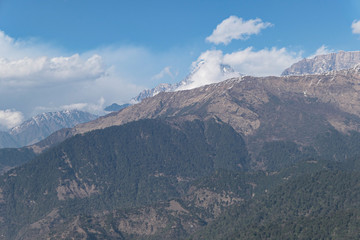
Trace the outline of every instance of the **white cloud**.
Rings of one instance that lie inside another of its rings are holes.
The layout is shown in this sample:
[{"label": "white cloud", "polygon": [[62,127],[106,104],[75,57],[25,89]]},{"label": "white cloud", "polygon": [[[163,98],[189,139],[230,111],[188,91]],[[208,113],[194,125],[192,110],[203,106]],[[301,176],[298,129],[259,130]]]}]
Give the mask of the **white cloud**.
[{"label": "white cloud", "polygon": [[336,51],[332,49],[329,49],[326,45],[322,45],[322,46],[318,48],[314,54],[308,57],[308,58],[312,58],[319,55],[323,55],[328,54]]},{"label": "white cloud", "polygon": [[34,39],[21,40],[17,40],[7,35],[2,31],[0,31],[0,88],[3,89],[7,87],[27,87],[35,85],[40,85],[46,83],[51,83],[55,81],[64,80],[70,77],[77,77],[85,72],[88,76],[98,71],[102,60],[97,56],[87,59],[83,59],[77,54],[70,57],[58,57],[64,54],[55,47],[40,43]]},{"label": "white cloud", "polygon": [[[263,49],[255,52],[251,46],[249,48],[231,53],[225,54],[220,50],[209,50],[202,53],[197,60],[192,65],[193,71],[185,85],[180,86],[177,90],[184,90],[191,89],[209,84],[219,82],[234,77],[239,77],[240,75],[265,76],[273,75],[277,76],[281,74],[283,70],[301,59],[301,53],[293,53],[288,51],[284,48],[279,49],[275,48],[269,49]],[[236,72],[225,72],[221,69],[225,64],[233,68]]]},{"label": "white cloud", "polygon": [[216,28],[211,35],[206,38],[207,41],[216,44],[222,43],[226,45],[230,43],[234,39],[245,39],[254,34],[259,34],[261,30],[266,28],[272,26],[272,24],[267,22],[263,22],[262,20],[258,18],[245,21],[243,19],[236,16],[230,16],[230,17],[222,21]]},{"label": "white cloud", "polygon": [[76,110],[89,112],[97,115],[101,115],[105,114],[104,108],[105,106],[105,100],[102,96],[96,103],[75,103],[59,106],[55,106],[51,107],[47,106],[36,106],[34,114],[36,114],[44,112],[52,112],[66,110]]},{"label": "white cloud", "polygon": [[65,52],[62,50],[60,50],[53,46],[48,45],[40,42],[33,38],[22,40],[12,38],[0,30],[0,52],[2,58],[6,58],[10,60],[15,60],[28,57],[34,58],[38,58],[44,56],[54,57],[62,54]]},{"label": "white cloud", "polygon": [[76,107],[99,114],[99,104],[95,102],[104,95],[106,104],[116,103],[124,103],[144,89],[144,83],[154,75],[154,70],[160,65],[164,66],[164,60],[169,57],[156,55],[144,48],[129,46],[115,46],[96,49],[83,53],[69,53],[52,46],[41,43],[33,39],[19,40],[10,37],[0,30],[0,100],[3,109],[16,109],[22,112],[26,118],[45,111],[61,110],[60,106],[70,105],[74,103],[81,103]]},{"label": "white cloud", "polygon": [[40,43],[33,39],[21,40],[14,39],[7,35],[2,31],[0,31],[0,88],[11,87],[23,87],[42,86],[48,84],[54,84],[55,82],[78,81],[90,81],[97,78],[104,73],[106,69],[102,62],[102,58],[98,55],[94,54],[87,57],[80,56],[79,54],[71,54],[62,52],[55,47]]},{"label": "white cloud", "polygon": [[77,54],[74,55],[69,57],[58,57],[50,58],[46,57],[32,58],[28,58],[28,57],[16,60],[9,60],[5,58],[0,58],[0,86],[12,86],[16,87],[33,86],[57,82],[72,81],[88,81],[96,79],[106,72],[102,64],[102,59],[99,55],[94,55],[87,59],[83,59]]},{"label": "white cloud", "polygon": [[22,113],[18,111],[8,109],[6,110],[0,110],[0,129],[5,129],[3,128],[9,129],[19,124],[23,121],[24,117]]},{"label": "white cloud", "polygon": [[63,110],[77,110],[84,111],[99,115],[103,115],[105,113],[104,110],[105,99],[102,96],[98,101],[97,103],[77,103],[68,105],[64,105],[60,107]]},{"label": "white cloud", "polygon": [[172,79],[174,79],[175,76],[176,75],[171,72],[171,68],[172,67],[168,66],[166,67],[159,72],[159,73],[155,75],[150,79],[155,80],[157,80],[162,79],[167,76],[171,78]]},{"label": "white cloud", "polygon": [[360,20],[354,20],[352,23],[351,27],[352,29],[352,33],[355,34],[360,34]]},{"label": "white cloud", "polygon": [[222,52],[218,50],[210,50],[201,54],[197,60],[192,63],[192,74],[188,80],[188,83],[184,86],[180,86],[177,90],[193,89],[194,88],[213,83],[220,80],[221,74],[220,65],[222,61]]},{"label": "white cloud", "polygon": [[270,49],[263,49],[255,52],[251,46],[245,49],[235,52],[229,54],[225,54],[223,58],[223,63],[232,66],[236,70],[243,74],[248,75],[259,76],[280,75],[283,70],[301,59],[301,54],[297,53],[290,52],[285,48],[276,49],[275,47]]},{"label": "white cloud", "polygon": [[200,55],[196,62],[192,62],[192,72],[188,79],[186,80],[186,84],[178,87],[176,90],[186,90],[191,89],[210,84],[219,82],[232,77],[237,77],[240,75],[237,73],[224,73],[221,68],[221,64],[223,64],[223,55],[222,51],[218,50],[208,50]]}]

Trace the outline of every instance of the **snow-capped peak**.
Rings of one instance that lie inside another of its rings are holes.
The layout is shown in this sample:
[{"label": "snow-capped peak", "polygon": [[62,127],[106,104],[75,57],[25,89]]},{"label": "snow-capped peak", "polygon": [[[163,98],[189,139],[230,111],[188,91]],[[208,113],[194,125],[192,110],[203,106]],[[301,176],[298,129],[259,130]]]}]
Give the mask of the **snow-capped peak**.
[{"label": "snow-capped peak", "polygon": [[76,110],[63,110],[65,111],[53,112],[48,112],[37,115],[25,121],[19,125],[13,128],[9,132],[9,134],[14,137],[21,146],[31,144],[41,140],[48,136],[52,133],[62,128],[67,128],[72,127],[78,124],[94,120],[97,116],[89,113]]},{"label": "snow-capped peak", "polygon": [[178,83],[172,84],[162,83],[155,87],[155,88],[143,90],[139,95],[131,99],[131,103],[133,104],[141,102],[144,98],[152,97],[162,92],[170,92],[174,91],[187,90],[199,87],[206,85],[223,81],[227,79],[240,77],[243,75],[234,70],[231,66],[220,63],[216,61],[201,59],[193,63],[192,71],[190,73],[185,79]]}]

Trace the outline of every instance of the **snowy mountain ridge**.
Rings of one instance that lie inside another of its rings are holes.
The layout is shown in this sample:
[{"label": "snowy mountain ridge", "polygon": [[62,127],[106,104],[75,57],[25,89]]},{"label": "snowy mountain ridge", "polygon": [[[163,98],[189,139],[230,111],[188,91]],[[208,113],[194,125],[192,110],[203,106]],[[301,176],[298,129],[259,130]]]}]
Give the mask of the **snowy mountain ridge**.
[{"label": "snowy mountain ridge", "polygon": [[207,62],[204,60],[199,60],[195,65],[193,69],[190,73],[185,79],[180,82],[172,84],[166,83],[162,83],[155,87],[151,89],[147,89],[143,90],[140,94],[130,100],[130,104],[135,104],[141,102],[143,99],[155,96],[161,92],[169,92],[193,89],[202,86],[214,83],[223,81],[227,79],[234,78],[242,76],[242,74],[238,73],[229,65],[221,64],[212,69],[215,73],[209,72],[207,68]]},{"label": "snowy mountain ridge", "polygon": [[73,127],[78,124],[88,122],[97,118],[98,116],[85,112],[77,110],[62,110],[64,111],[52,112],[48,112],[37,115],[25,121],[19,125],[11,129],[7,132],[2,132],[0,138],[0,148],[9,147],[18,147],[30,145],[42,140],[47,137],[54,132],[60,129],[65,128],[69,128]]},{"label": "snowy mountain ridge", "polygon": [[62,110],[64,111],[52,112],[47,112],[39,114],[25,121],[19,125],[13,128],[8,132],[13,136],[26,131],[28,127],[36,126],[40,127],[44,124],[47,125],[51,122],[60,126],[64,126],[64,127],[68,126],[88,120],[94,120],[97,116],[92,114],[81,111],[75,110]]},{"label": "snowy mountain ridge", "polygon": [[295,63],[291,66],[283,71],[282,76],[295,75],[323,74],[328,72],[341,70],[353,68],[358,64],[360,64],[360,51],[356,51],[350,52],[338,51],[340,52],[321,55],[319,55],[311,58],[307,58]]}]

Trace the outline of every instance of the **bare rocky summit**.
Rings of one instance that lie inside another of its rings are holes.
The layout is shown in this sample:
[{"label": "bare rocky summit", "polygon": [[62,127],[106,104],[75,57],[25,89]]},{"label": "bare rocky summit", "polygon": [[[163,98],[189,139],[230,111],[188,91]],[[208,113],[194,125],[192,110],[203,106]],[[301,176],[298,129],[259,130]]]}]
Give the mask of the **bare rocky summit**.
[{"label": "bare rocky summit", "polygon": [[330,71],[334,71],[352,68],[360,63],[360,51],[349,52],[339,51],[341,52],[327,54],[323,55],[319,55],[312,58],[304,59],[294,64],[290,67],[283,71],[282,76],[293,75],[319,74],[322,74]]}]

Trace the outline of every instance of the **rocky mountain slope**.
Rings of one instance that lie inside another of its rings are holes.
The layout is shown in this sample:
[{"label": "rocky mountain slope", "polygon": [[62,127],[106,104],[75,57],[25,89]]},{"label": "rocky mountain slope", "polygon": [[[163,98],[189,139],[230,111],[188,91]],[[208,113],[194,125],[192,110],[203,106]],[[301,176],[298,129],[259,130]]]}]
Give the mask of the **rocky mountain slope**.
[{"label": "rocky mountain slope", "polygon": [[13,168],[23,164],[29,161],[35,157],[37,155],[32,151],[34,150],[25,147],[23,148],[4,148],[0,149],[0,175],[4,173]]},{"label": "rocky mountain slope", "polygon": [[0,131],[0,148],[17,147],[19,147],[19,145],[9,133],[4,131]]},{"label": "rocky mountain slope", "polygon": [[97,116],[86,112],[75,110],[63,110],[65,111],[43,113],[35,116],[30,119],[25,121],[20,125],[13,128],[9,131],[9,135],[11,136],[14,141],[15,145],[8,145],[8,147],[22,146],[26,146],[40,141],[47,137],[54,132],[60,129],[65,128],[70,128],[80,123],[88,122],[97,118]]},{"label": "rocky mountain slope", "polygon": [[173,91],[177,88],[176,84],[175,84],[162,83],[157,86],[151,89],[146,89],[141,92],[135,97],[130,100],[131,103],[134,104],[138,103],[147,98],[152,97],[156,95],[161,92],[169,92]]},{"label": "rocky mountain slope", "polygon": [[[132,121],[148,118],[179,118],[189,120],[197,119],[204,120],[216,117],[232,126],[237,132],[243,135],[248,143],[260,141],[259,143],[270,140],[277,140],[294,141],[301,144],[307,145],[311,143],[313,137],[329,128],[333,128],[341,132],[359,131],[360,124],[359,86],[360,75],[359,68],[354,68],[349,70],[345,70],[319,75],[276,77],[265,77],[261,78],[251,77],[236,78],[191,90],[162,93],[115,113],[110,114],[85,124],[80,124],[66,133],[58,135],[67,137],[78,134],[115,125],[120,125]],[[42,144],[41,149],[47,146]]]},{"label": "rocky mountain slope", "polygon": [[295,75],[318,74],[322,74],[327,72],[340,70],[352,68],[359,64],[360,64],[360,52],[356,51],[357,52],[349,52],[339,51],[341,52],[327,54],[323,55],[319,55],[312,58],[304,59],[294,64],[288,68],[283,71],[282,76]]},{"label": "rocky mountain slope", "polygon": [[120,111],[122,109],[127,107],[131,105],[132,104],[124,104],[120,105],[116,103],[114,103],[104,108],[105,111],[110,112]]}]

